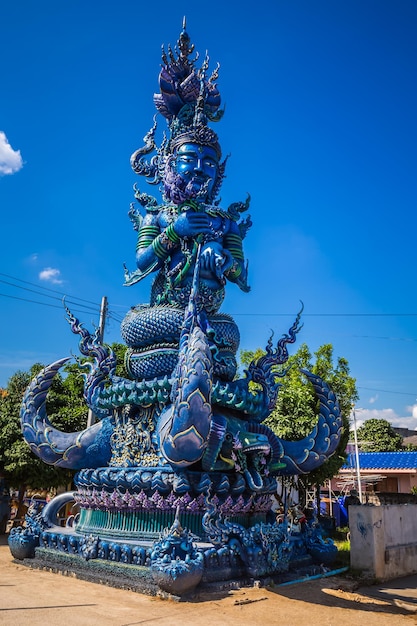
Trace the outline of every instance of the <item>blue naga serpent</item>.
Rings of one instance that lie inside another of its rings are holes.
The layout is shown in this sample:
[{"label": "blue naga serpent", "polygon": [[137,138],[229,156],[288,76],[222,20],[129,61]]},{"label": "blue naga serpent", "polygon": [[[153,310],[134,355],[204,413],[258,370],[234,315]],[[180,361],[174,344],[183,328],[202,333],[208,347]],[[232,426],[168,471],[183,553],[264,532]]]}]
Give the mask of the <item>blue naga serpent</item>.
[{"label": "blue naga serpent", "polygon": [[[162,462],[168,462],[175,470],[192,467],[199,463],[204,471],[234,471],[243,473],[251,490],[260,491],[263,485],[259,463],[266,459],[270,474],[287,475],[307,473],[319,466],[335,451],[340,438],[342,423],[338,401],[330,387],[319,377],[306,370],[302,370],[314,388],[320,404],[319,418],[311,433],[300,441],[288,441],[276,436],[262,421],[270,412],[276,400],[278,389],[274,367],[288,359],[287,344],[295,342],[300,314],[288,334],[281,338],[274,350],[270,341],[265,355],[251,363],[245,378],[225,382],[213,379],[213,358],[207,336],[202,327],[208,323],[197,311],[191,297],[181,333],[177,368],[172,377],[149,381],[133,381],[113,376],[115,360],[110,350],[98,345],[93,337],[71,315],[72,329],[81,334],[80,348],[83,353],[95,357],[85,384],[87,404],[102,418],[96,424],[77,433],[63,433],[52,426],[46,414],[46,395],[55,375],[69,359],[62,359],[45,368],[34,379],[25,393],[21,411],[22,432],[32,451],[45,462],[60,467],[75,469],[104,467],[111,464],[112,452],[110,443],[116,422],[115,411],[127,406],[148,406],[153,402],[161,407],[156,424],[155,445],[158,449]],[[254,393],[249,388],[249,381],[258,382],[263,389]]]}]

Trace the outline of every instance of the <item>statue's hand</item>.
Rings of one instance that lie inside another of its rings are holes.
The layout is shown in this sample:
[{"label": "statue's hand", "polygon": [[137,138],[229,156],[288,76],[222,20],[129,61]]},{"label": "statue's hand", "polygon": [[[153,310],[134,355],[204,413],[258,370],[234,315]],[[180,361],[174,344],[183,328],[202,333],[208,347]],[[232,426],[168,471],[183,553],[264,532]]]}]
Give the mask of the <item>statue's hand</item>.
[{"label": "statue's hand", "polygon": [[194,238],[201,234],[205,234],[210,232],[210,224],[209,217],[206,213],[189,210],[180,214],[173,225],[174,230],[180,238]]},{"label": "statue's hand", "polygon": [[224,273],[226,272],[232,267],[233,263],[233,258],[231,253],[227,249],[223,249],[223,255],[224,259],[222,267],[222,272]]},{"label": "statue's hand", "polygon": [[221,245],[217,242],[208,242],[202,247],[200,258],[200,276],[210,278],[215,277],[219,280],[222,281],[225,268],[227,269],[228,265],[228,257],[231,256],[229,252],[223,249]]}]

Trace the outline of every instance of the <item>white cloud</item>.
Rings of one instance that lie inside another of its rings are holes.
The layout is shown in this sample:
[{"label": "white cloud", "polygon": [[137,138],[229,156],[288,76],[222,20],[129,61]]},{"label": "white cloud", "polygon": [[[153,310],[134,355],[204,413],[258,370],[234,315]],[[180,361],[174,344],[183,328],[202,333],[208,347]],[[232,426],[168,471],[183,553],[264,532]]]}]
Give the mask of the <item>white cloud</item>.
[{"label": "white cloud", "polygon": [[355,409],[357,427],[362,426],[365,421],[369,419],[383,419],[389,422],[393,427],[406,428],[414,431],[417,427],[417,404],[415,405],[406,407],[406,411],[410,413],[409,415],[401,416],[397,414],[394,410],[389,408],[380,410],[372,409]]},{"label": "white cloud", "polygon": [[374,404],[378,399],[378,395],[374,396],[370,398],[369,399],[369,404]]},{"label": "white cloud", "polygon": [[415,405],[408,406],[407,409],[411,413],[413,418],[417,419],[417,404],[413,404]]},{"label": "white cloud", "polygon": [[41,280],[55,284],[63,284],[64,281],[60,278],[61,274],[59,269],[47,267],[39,273],[39,277]]},{"label": "white cloud", "polygon": [[19,150],[15,151],[11,146],[4,132],[0,130],[0,176],[13,174],[19,171],[23,166],[23,161]]}]

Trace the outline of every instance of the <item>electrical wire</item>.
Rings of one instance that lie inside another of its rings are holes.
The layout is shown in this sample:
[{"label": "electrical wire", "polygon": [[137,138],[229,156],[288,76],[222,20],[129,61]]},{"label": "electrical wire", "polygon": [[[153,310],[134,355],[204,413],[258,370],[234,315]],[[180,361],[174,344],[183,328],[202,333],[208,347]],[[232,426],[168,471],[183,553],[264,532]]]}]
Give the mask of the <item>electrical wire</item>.
[{"label": "electrical wire", "polygon": [[360,386],[356,387],[359,389],[375,392],[382,393],[386,393],[398,395],[406,395],[413,396],[417,398],[417,393],[405,392],[396,391],[380,389],[369,388]]},{"label": "electrical wire", "polygon": [[[74,302],[62,293],[62,297],[52,296],[48,294],[44,294],[37,290],[32,289],[18,285],[14,285],[14,284],[0,279],[0,283],[6,284],[29,292],[34,293],[43,297],[48,298],[55,300],[62,301],[65,297],[65,301],[71,304],[75,304],[79,306],[82,306],[87,309],[93,310],[93,312],[99,311],[99,307],[96,305],[93,307],[89,305],[80,305],[80,303]],[[0,294],[4,296],[6,294]],[[12,295],[7,297],[13,297]],[[54,293],[59,293],[58,291]]]},{"label": "electrical wire", "polygon": [[[75,313],[100,313],[100,306],[94,302],[77,296],[69,295],[55,289],[46,287],[0,272],[0,276],[29,285],[37,288],[33,289],[15,284],[6,280],[0,279],[0,283],[36,294],[43,297],[61,301],[65,300],[65,302],[83,308],[71,309]],[[303,317],[417,317],[417,313],[303,313]],[[261,313],[242,312],[231,314],[237,317],[293,317],[294,313]],[[61,309],[62,311],[63,305],[59,305],[16,296],[10,294],[0,293],[0,296],[31,303]],[[123,320],[124,316],[113,310],[113,307],[118,307],[126,309],[126,305],[116,304],[112,304],[112,308],[107,307],[106,318],[120,324]],[[399,395],[405,395],[417,397],[416,393],[394,391],[357,386],[359,390],[371,391],[378,393],[387,393]],[[416,342],[417,339],[382,336],[358,335],[349,335],[356,338],[361,338],[406,341]],[[59,296],[54,296],[44,293],[40,290],[46,291],[57,294]]]},{"label": "electrical wire", "polygon": [[[302,312],[302,317],[417,317],[417,313],[306,313]],[[244,313],[230,313],[234,316],[273,317],[291,317],[295,315],[294,313]]]},{"label": "electrical wire", "polygon": [[[21,289],[27,290],[42,296],[60,300],[65,297],[68,302],[75,300],[93,305],[94,306],[85,308],[91,308],[95,311],[99,310],[97,303],[80,297],[67,294],[57,290],[40,285],[0,272],[0,275],[22,283],[37,287],[37,290],[29,289],[0,279],[0,282]],[[303,312],[303,317],[417,317],[417,313],[311,313]],[[248,317],[292,317],[295,313],[281,313],[273,312],[269,313],[253,312],[238,312],[230,314],[239,317],[247,316]],[[39,289],[59,294],[59,298],[40,293]],[[113,307],[127,308],[122,304],[112,304]]]},{"label": "electrical wire", "polygon": [[[40,285],[14,277],[10,275],[0,272],[0,276],[3,276],[10,279],[37,287],[39,289],[56,293],[61,295],[61,297],[69,294],[64,294],[57,290]],[[89,304],[96,305],[96,303],[76,296],[67,296],[74,300],[78,300],[89,303]],[[21,288],[17,285],[12,285]],[[6,281],[0,281],[1,283]]]},{"label": "electrical wire", "polygon": [[[63,306],[61,306],[45,302],[41,302],[25,298],[23,298],[16,296],[12,296],[8,294],[6,294],[0,293],[0,296],[15,299],[21,301],[37,304],[50,307],[52,308],[63,309]],[[77,309],[73,309],[73,312],[77,312],[86,313],[90,311],[88,311]],[[99,312],[98,310],[97,313]]]}]

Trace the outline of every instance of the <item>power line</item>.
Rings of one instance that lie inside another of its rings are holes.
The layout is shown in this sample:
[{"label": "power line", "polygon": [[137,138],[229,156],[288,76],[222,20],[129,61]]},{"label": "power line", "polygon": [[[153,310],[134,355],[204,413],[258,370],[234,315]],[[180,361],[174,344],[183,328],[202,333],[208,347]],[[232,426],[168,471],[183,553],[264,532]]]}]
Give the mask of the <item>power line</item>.
[{"label": "power line", "polygon": [[[29,281],[26,281],[10,275],[0,272],[0,276],[4,276],[13,280],[34,286],[40,289],[54,293],[60,294],[60,297],[67,296],[73,299],[82,301],[97,306],[96,302],[91,301],[64,293],[57,290],[45,287],[41,285],[38,285]],[[18,288],[23,288],[17,285],[12,285]],[[6,281],[0,281],[1,283]],[[9,284],[11,283],[6,283]]]},{"label": "power line", "polygon": [[[304,316],[343,317],[383,317],[406,316],[413,317],[417,315],[413,313],[394,313],[378,314],[372,313],[366,314],[338,313],[334,314],[330,313],[315,313],[311,314],[303,314]],[[0,282],[27,291],[56,300],[62,300],[65,295],[61,292],[40,286],[41,289],[54,293],[61,294],[60,298],[54,296],[50,296],[39,291],[20,286],[0,279]],[[0,296],[40,305],[63,309],[62,305],[60,306],[46,302],[42,302],[26,298],[0,293]],[[403,392],[363,387],[358,387],[358,389],[380,393],[389,393],[399,395],[417,396],[417,393]],[[99,312],[100,308],[93,302],[73,296],[68,297],[84,302],[95,305],[96,310],[90,306],[82,305],[84,309],[73,309],[73,312],[85,313],[92,312],[85,309],[93,309],[93,312]],[[238,313],[232,315],[265,317],[269,316],[280,317],[288,316],[294,314],[276,313]],[[106,311],[107,317],[119,323],[123,322],[123,317],[107,308],[107,300],[106,302]],[[417,341],[414,339],[405,339],[389,337],[379,337],[352,335],[353,337],[362,338],[372,338],[392,340]],[[0,275],[28,284],[39,287],[33,283],[16,278],[0,272]],[[118,307],[124,305],[114,305]]]},{"label": "power line", "polygon": [[[44,297],[56,300],[61,301],[65,298],[65,296],[59,297],[41,293],[40,291],[32,289],[18,285],[14,285],[14,284],[0,279],[0,283],[6,284],[10,286],[16,287],[16,288],[31,292]],[[88,309],[92,309],[95,313],[97,310],[97,305],[94,309],[91,305],[81,305]],[[66,299],[66,301],[72,304],[80,304],[73,302],[70,300]],[[59,293],[58,291],[54,293]],[[9,296],[12,297],[14,296]]]},{"label": "power line", "polygon": [[[71,304],[84,307],[83,309],[73,309],[74,312],[89,313],[99,313],[99,308],[97,304],[95,307],[81,304],[81,302],[90,302],[90,301],[75,297],[79,302],[77,303],[69,300],[63,293],[61,298],[46,295],[34,290],[19,286],[0,279],[0,283],[8,284],[15,287],[46,297],[61,301],[65,298],[65,302]],[[396,341],[417,342],[417,339],[396,337],[382,336],[347,334],[348,337],[374,339],[378,339]],[[48,306],[54,308],[63,308],[60,306],[34,300],[19,297],[8,294],[0,293],[0,296],[41,305]],[[291,314],[281,314],[279,313],[271,314],[245,313],[231,314],[237,316],[266,316],[270,315],[275,316],[288,316]],[[123,321],[124,317],[114,311],[109,310],[107,316],[111,319],[119,323]],[[318,316],[320,315],[327,316],[341,316],[346,314],[310,314]],[[356,316],[371,316],[380,314],[353,314]],[[123,307],[127,309],[126,305],[111,305]],[[401,314],[406,315],[414,316],[414,314]],[[394,316],[395,314],[386,314]],[[58,291],[50,290],[59,293]]]},{"label": "power line", "polygon": [[[17,297],[19,296],[14,296],[7,294],[0,293],[0,296],[18,300],[21,301],[38,304],[40,305],[47,306],[52,308],[63,309],[63,306],[60,306],[53,304],[45,302],[41,302],[25,298]],[[78,309],[73,309],[74,312],[87,313],[91,313],[91,311],[87,311]]]},{"label": "power line", "polygon": [[[65,303],[72,304],[84,307],[83,309],[72,309],[76,312],[89,313],[93,312],[98,314],[100,311],[100,307],[94,302],[75,296],[69,296],[57,290],[39,286],[29,281],[25,281],[21,279],[0,272],[0,276],[4,276],[23,283],[37,287],[39,289],[32,289],[15,284],[5,280],[0,279],[0,283],[6,284],[13,287],[34,293],[41,296],[61,301],[65,298]],[[63,308],[58,306],[39,301],[22,298],[7,294],[0,293],[1,296],[37,304],[41,304],[45,306],[49,306],[55,308]],[[113,311],[108,311],[107,317],[119,323],[123,321],[123,316]],[[58,294],[60,297],[42,293],[39,288],[43,290]],[[88,304],[80,304],[85,301]],[[121,307],[126,305],[115,305]],[[74,300],[78,300],[80,302],[74,302]],[[90,307],[89,304],[95,305]]]},{"label": "power line", "polygon": [[417,340],[417,339],[411,338],[390,337],[385,336],[359,335],[347,335],[356,338],[362,338],[379,339],[397,341],[405,341],[416,342]]},{"label": "power line", "polygon": [[[306,313],[302,312],[302,317],[417,317],[417,313]],[[246,313],[232,313],[230,314],[236,316],[271,317],[291,317],[295,315],[295,313]]]},{"label": "power line", "polygon": [[[59,306],[51,303],[39,301],[27,298],[24,298],[10,294],[0,293],[0,297],[5,297],[34,304],[37,304],[54,308],[63,309],[63,305]],[[72,309],[73,312],[84,313],[99,313],[100,307],[93,307],[74,302],[71,300],[65,299],[65,303],[85,307],[81,309]],[[119,323],[123,322],[123,317],[118,314],[113,312],[109,312],[108,317]],[[41,292],[15,285],[11,285],[39,295],[44,296]],[[45,296],[57,300],[64,300],[64,297],[60,298],[52,296]],[[0,279],[0,283],[11,284],[6,281]]]},{"label": "power line", "polygon": [[[309,313],[303,312],[302,317],[417,317],[417,313]],[[95,302],[75,296],[70,295],[54,289],[49,288],[0,272],[0,275],[11,279],[20,282],[36,287],[43,290],[58,294],[62,297],[69,298],[90,304],[97,308],[98,312],[100,307]],[[281,313],[273,312],[269,313],[253,312],[240,312],[238,313],[231,313],[231,315],[239,316],[264,317],[293,317],[296,313]],[[14,285],[0,279],[0,282],[22,289],[24,288],[18,285]],[[112,304],[112,307],[126,308],[126,305],[120,304]],[[45,294],[36,291],[34,292],[46,297]]]},{"label": "power line", "polygon": [[108,310],[107,317],[115,321],[120,323],[122,322],[124,318],[122,316],[118,315],[113,312]]},{"label": "power line", "polygon": [[378,389],[363,387],[359,387],[358,385],[358,389],[359,389],[376,392],[381,393],[387,393],[399,395],[406,395],[413,396],[417,398],[417,393],[404,392],[387,390],[382,389]]}]

